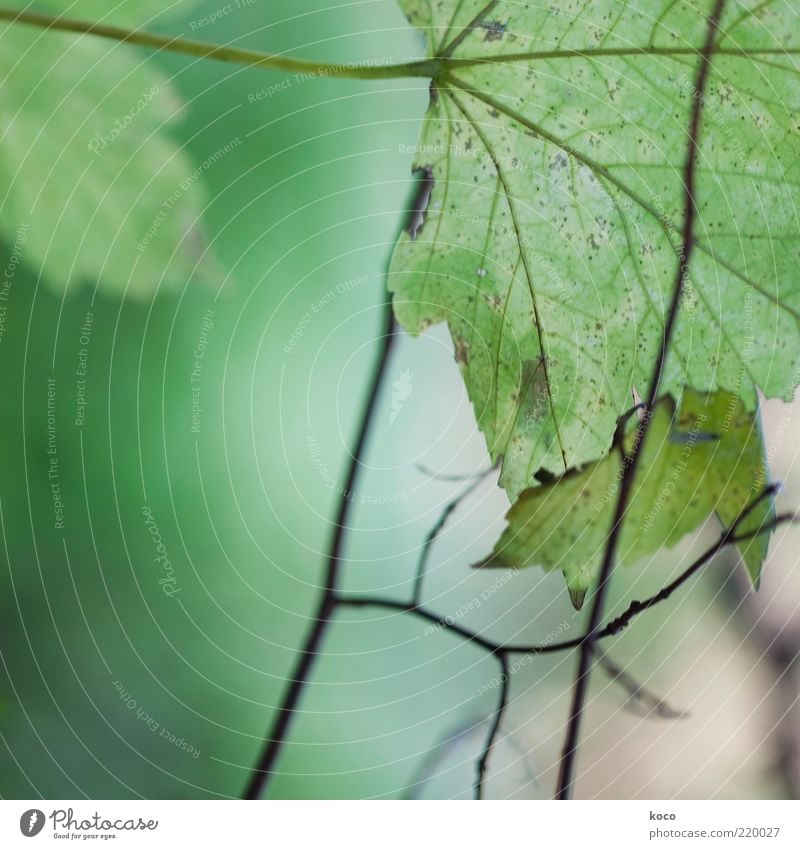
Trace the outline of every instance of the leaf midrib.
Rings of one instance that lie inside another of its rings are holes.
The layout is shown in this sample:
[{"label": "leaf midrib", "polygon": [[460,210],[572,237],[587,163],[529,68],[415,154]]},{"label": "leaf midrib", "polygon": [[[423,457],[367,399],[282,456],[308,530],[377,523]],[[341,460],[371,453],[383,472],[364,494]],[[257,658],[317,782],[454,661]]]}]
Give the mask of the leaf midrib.
[{"label": "leaf midrib", "polygon": [[[522,263],[534,313],[536,327],[542,359],[542,365],[543,373],[548,390],[551,385],[547,362],[549,355],[545,339],[545,332],[544,325],[541,319],[531,272],[523,242],[516,211],[514,199],[507,183],[501,165],[496,159],[493,151],[480,127],[462,106],[455,94],[451,90],[450,97],[452,101],[480,139],[487,152],[491,157],[508,206],[511,219],[519,248]],[[554,405],[550,397],[548,405],[550,409],[554,427],[557,437],[562,460],[565,469],[569,467],[561,436],[561,430],[555,414]]]},{"label": "leaf midrib", "polygon": [[[580,49],[574,48],[489,55],[481,57],[450,57],[440,54],[433,58],[441,63],[446,74],[452,68],[456,69],[483,65],[506,64],[542,60],[612,58],[635,56],[659,56],[668,58],[683,56],[701,57],[700,49],[689,47],[683,48],[631,47],[629,48],[594,48]],[[774,48],[730,48],[718,47],[711,51],[711,57],[722,56],[750,59],[763,56],[800,56],[800,47]],[[789,67],[779,66],[788,71],[799,70]]]}]

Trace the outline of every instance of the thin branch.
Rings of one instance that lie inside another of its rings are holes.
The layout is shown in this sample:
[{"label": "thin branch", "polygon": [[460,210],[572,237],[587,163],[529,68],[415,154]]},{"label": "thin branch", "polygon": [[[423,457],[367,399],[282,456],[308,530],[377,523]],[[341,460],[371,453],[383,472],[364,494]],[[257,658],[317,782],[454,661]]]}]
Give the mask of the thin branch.
[{"label": "thin branch", "polygon": [[477,475],[472,483],[446,505],[436,523],[431,529],[426,537],[421,551],[413,586],[412,602],[414,606],[419,606],[421,601],[423,580],[427,569],[428,561],[433,544],[440,534],[452,514],[465,499],[470,496],[496,467],[491,467]]},{"label": "thin branch", "polygon": [[0,21],[24,24],[44,29],[92,35],[162,51],[227,62],[252,67],[274,69],[312,76],[364,79],[388,79],[413,77],[432,78],[438,73],[439,65],[435,60],[426,60],[390,65],[371,65],[355,62],[336,64],[297,59],[282,55],[192,40],[176,36],[163,36],[140,29],[131,29],[30,12],[0,9]]},{"label": "thin branch", "polygon": [[796,514],[780,514],[754,531],[740,534],[732,534],[728,531],[724,532],[716,543],[699,557],[683,572],[674,580],[661,589],[658,593],[643,601],[633,600],[623,614],[611,621],[603,628],[598,631],[597,638],[618,634],[639,614],[666,600],[679,588],[694,575],[711,559],[727,545],[740,543],[751,539],[760,534],[770,532],[780,525],[795,522],[797,518]]},{"label": "thin branch", "polygon": [[[375,398],[375,392],[389,352],[393,327],[388,324],[381,359],[375,373],[372,390],[353,461],[347,487],[343,493],[343,502],[332,545],[326,587],[314,625],[308,636],[288,691],[268,737],[258,766],[254,770],[245,798],[259,798],[270,778],[304,687],[307,682],[324,633],[338,607],[374,607],[412,614],[433,626],[435,630],[449,631],[507,662],[508,654],[550,654],[581,647],[586,644],[586,636],[559,642],[546,642],[536,645],[515,645],[496,642],[456,623],[452,617],[442,617],[417,604],[379,598],[340,595],[337,590],[337,583],[342,537],[347,515],[348,494],[353,486]],[[783,514],[749,532],[737,534],[736,529],[758,504],[775,491],[775,486],[766,489],[742,512],[732,525],[721,534],[720,539],[690,565],[681,575],[653,596],[642,602],[634,601],[625,613],[598,631],[592,645],[597,640],[617,634],[643,611],[665,600],[725,546],[752,539],[796,518],[794,514]]]},{"label": "thin branch", "polygon": [[508,703],[508,697],[510,677],[510,670],[507,656],[503,651],[496,654],[501,667],[500,679],[500,693],[498,703],[481,757],[478,762],[475,789],[475,796],[477,800],[483,799],[485,778],[488,761],[498,733],[501,721]]},{"label": "thin branch", "polygon": [[593,650],[599,665],[609,676],[612,680],[620,684],[628,694],[628,705],[638,705],[645,716],[669,720],[685,718],[689,715],[687,711],[674,709],[662,698],[646,688],[637,681],[622,667],[616,663],[604,652],[595,645]]},{"label": "thin branch", "polygon": [[432,479],[441,482],[456,482],[460,483],[473,480],[476,476],[480,476],[484,477],[496,468],[498,464],[485,471],[468,473],[469,474],[451,474],[436,472],[422,463],[416,463],[415,467],[419,472]]},{"label": "thin branch", "polygon": [[474,719],[470,719],[451,732],[446,734],[445,738],[427,750],[420,765],[411,781],[404,790],[403,798],[407,800],[416,800],[421,798],[421,793],[431,780],[437,777],[435,771],[452,749],[476,730],[476,723]]},{"label": "thin branch", "polygon": [[696,96],[693,100],[688,136],[688,146],[684,174],[686,208],[681,251],[663,336],[651,377],[645,415],[639,423],[631,452],[623,459],[620,483],[614,518],[607,542],[597,586],[590,610],[585,642],[580,647],[569,718],[563,747],[556,793],[556,799],[565,800],[571,798],[581,725],[588,689],[593,645],[599,632],[623,524],[632,493],[635,477],[649,429],[663,371],[674,332],[694,244],[694,225],[697,213],[695,194],[695,175],[702,110],[707,81],[711,66],[710,57],[725,0],[716,0],[713,10],[708,18],[708,26],[695,83]]},{"label": "thin branch", "polygon": [[390,599],[354,596],[347,596],[335,595],[336,604],[347,607],[376,607],[399,612],[413,614],[432,625],[431,633],[438,630],[449,631],[493,654],[502,648],[499,644],[456,623],[452,617],[441,617],[415,604]]},{"label": "thin branch", "polygon": [[[451,617],[438,614],[429,610],[423,605],[380,597],[341,595],[336,594],[334,599],[337,605],[356,608],[371,607],[411,614],[430,624],[433,631],[449,631],[491,653],[526,654],[550,654],[577,648],[587,642],[584,635],[572,639],[557,642],[547,641],[536,644],[526,644],[516,645],[492,640],[458,623]],[[726,546],[746,541],[773,530],[778,526],[796,521],[796,514],[781,514],[758,528],[742,534],[732,534],[730,529],[725,530],[717,541],[702,554],[677,578],[654,595],[643,601],[633,601],[624,613],[598,630],[595,641],[619,634],[639,614],[665,600],[684,583],[695,574]],[[735,527],[763,497],[763,493],[740,517],[731,527]]]},{"label": "thin branch", "polygon": [[351,457],[346,483],[341,492],[338,513],[330,546],[323,593],[313,624],[307,636],[293,673],[289,679],[290,684],[264,742],[263,749],[257,764],[253,769],[244,796],[247,800],[260,798],[272,777],[275,764],[284,744],[301,696],[319,652],[322,639],[335,609],[343,543],[352,501],[351,496],[360,468],[370,426],[375,413],[379,391],[395,338],[391,300],[385,304],[380,350],[368,391],[356,441]]}]

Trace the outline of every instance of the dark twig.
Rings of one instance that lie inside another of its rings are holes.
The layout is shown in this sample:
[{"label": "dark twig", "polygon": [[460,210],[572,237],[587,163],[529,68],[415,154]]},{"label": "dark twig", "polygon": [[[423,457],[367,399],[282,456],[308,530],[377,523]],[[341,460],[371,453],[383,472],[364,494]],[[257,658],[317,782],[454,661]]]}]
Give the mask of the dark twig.
[{"label": "dark twig", "polygon": [[[453,767],[444,770],[443,762],[462,741],[468,741],[485,723],[485,719],[477,721],[472,717],[449,733],[427,753],[422,764],[403,794],[404,799],[422,799],[422,792],[431,781],[450,771]],[[524,772],[525,785],[533,784],[538,786],[538,778],[530,759],[530,753],[512,734],[505,734],[504,741],[519,756],[518,760]]]},{"label": "dark twig", "polygon": [[[374,607],[412,614],[429,623],[433,630],[450,631],[501,659],[506,674],[508,654],[548,654],[581,647],[585,642],[585,636],[559,642],[546,642],[536,645],[515,645],[496,642],[459,624],[451,617],[442,617],[414,603],[381,598],[342,596],[336,590],[342,531],[347,515],[347,510],[341,511],[332,547],[326,588],[315,623],[308,637],[285,698],[268,737],[258,766],[254,770],[245,798],[258,798],[272,774],[275,761],[285,740],[289,725],[317,654],[322,637],[337,607]],[[727,545],[751,539],[795,518],[793,514],[780,515],[750,532],[737,534],[736,529],[758,503],[775,491],[775,487],[767,487],[739,516],[711,547],[699,557],[677,578],[649,599],[633,602],[625,613],[597,631],[594,641],[620,633],[639,613],[665,600]],[[494,724],[499,726],[507,692]],[[351,474],[346,492],[352,487],[356,477]],[[354,454],[354,466],[360,455],[359,451]]]},{"label": "dark twig", "polygon": [[497,463],[488,470],[466,474],[451,474],[436,472],[424,464],[418,463],[414,465],[418,471],[430,478],[442,482],[464,482],[472,480],[477,476],[485,477],[493,470],[497,468]]},{"label": "dark twig", "polygon": [[426,752],[422,763],[416,771],[415,776],[406,788],[403,798],[407,800],[415,800],[421,798],[421,794],[430,781],[438,776],[436,771],[444,759],[460,742],[466,739],[475,731],[479,724],[475,719],[469,719],[454,730],[446,734],[443,740],[436,744]]},{"label": "dark twig", "polygon": [[796,518],[795,514],[782,514],[763,524],[757,529],[751,532],[736,534],[729,531],[724,532],[716,543],[693,562],[684,572],[654,595],[643,601],[633,600],[624,613],[610,622],[598,632],[598,638],[618,633],[626,627],[633,618],[648,609],[666,600],[680,587],[694,575],[711,559],[727,545],[746,541],[774,529],[780,525],[794,522]]},{"label": "dark twig", "polygon": [[421,601],[423,580],[427,569],[428,561],[433,544],[440,534],[452,514],[465,499],[474,492],[477,488],[496,467],[492,467],[476,475],[472,483],[446,505],[436,523],[429,532],[423,544],[414,581],[412,599],[415,606],[419,605]]},{"label": "dark twig", "polygon": [[423,607],[411,603],[381,598],[375,598],[367,596],[336,596],[335,600],[337,604],[349,607],[377,607],[404,613],[411,613],[431,624],[430,633],[441,630],[451,632],[491,653],[498,651],[500,646],[496,643],[456,623],[452,617],[441,617],[427,610]]},{"label": "dark twig", "polygon": [[508,696],[510,677],[510,672],[507,654],[499,651],[496,655],[501,666],[500,681],[500,692],[497,708],[493,716],[491,725],[482,754],[478,762],[475,789],[475,796],[478,801],[483,798],[485,777],[488,761],[498,733],[501,721],[508,703]]},{"label": "dark twig", "polygon": [[623,524],[632,493],[636,473],[649,428],[662,374],[675,328],[694,245],[694,225],[697,213],[695,194],[695,176],[702,108],[710,66],[710,56],[725,0],[717,0],[708,19],[708,28],[695,81],[695,91],[688,134],[688,146],[684,172],[686,207],[681,249],[672,296],[666,318],[663,337],[651,377],[645,414],[637,428],[631,452],[623,459],[618,497],[587,625],[585,641],[580,648],[569,718],[563,747],[555,798],[564,800],[571,798],[581,723],[588,690],[593,645],[598,635]]},{"label": "dark twig", "polygon": [[[537,644],[522,644],[518,645],[494,641],[456,622],[453,617],[443,616],[427,609],[424,605],[379,597],[335,595],[335,604],[347,607],[369,607],[380,608],[414,615],[430,624],[432,633],[436,631],[449,631],[491,653],[526,654],[550,654],[580,647],[585,641],[585,635],[560,642],[547,641]],[[643,601],[634,601],[625,612],[598,630],[596,641],[618,634],[640,613],[664,601],[726,546],[752,539],[777,527],[795,520],[795,514],[782,514],[753,530],[742,534],[731,534],[730,529],[724,531],[718,540],[702,554],[677,578],[654,595]],[[735,527],[755,505],[751,504],[731,527]]]},{"label": "dark twig", "polygon": [[[631,699],[648,708],[648,714],[667,719],[684,717],[685,713],[674,710],[663,700],[640,685],[597,647],[596,641],[619,633],[640,613],[666,599],[726,546],[754,538],[794,519],[794,514],[783,514],[751,531],[737,534],[736,530],[757,505],[775,492],[778,486],[770,486],[757,496],[722,534],[718,540],[689,566],[679,577],[645,601],[634,601],[624,614],[597,631],[594,641],[589,644],[594,654],[609,674],[628,690]],[[535,645],[515,645],[496,642],[456,623],[452,617],[441,617],[419,604],[372,597],[333,596],[335,605],[354,607],[375,607],[413,615],[429,623],[433,630],[449,631],[495,655],[501,662],[501,690],[499,703],[486,744],[478,765],[478,775],[475,787],[476,798],[482,798],[486,765],[508,702],[508,691],[510,672],[508,658],[510,654],[549,654],[585,646],[585,636],[559,642],[545,642]]]},{"label": "dark twig", "polygon": [[616,663],[604,652],[594,645],[594,653],[599,665],[609,676],[612,680],[620,684],[628,694],[628,706],[639,708],[645,716],[669,720],[685,718],[689,715],[687,711],[677,710],[671,707],[665,700],[646,688],[633,678],[626,670]]},{"label": "dark twig", "polygon": [[263,750],[257,764],[253,770],[243,798],[258,799],[266,789],[273,774],[275,763],[281,751],[301,695],[319,651],[322,639],[335,609],[342,550],[352,498],[352,492],[357,478],[371,423],[376,407],[380,385],[388,362],[395,336],[391,302],[387,301],[384,311],[380,351],[374,369],[349,467],[346,483],[341,492],[338,513],[329,550],[323,593],[313,623],[289,681],[289,685],[277,714],[265,739]]}]

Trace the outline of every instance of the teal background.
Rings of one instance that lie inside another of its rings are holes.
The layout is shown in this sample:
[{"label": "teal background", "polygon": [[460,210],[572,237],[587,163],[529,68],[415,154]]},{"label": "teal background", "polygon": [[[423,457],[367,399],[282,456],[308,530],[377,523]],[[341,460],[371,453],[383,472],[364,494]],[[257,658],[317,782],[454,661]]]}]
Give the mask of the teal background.
[{"label": "teal background", "polygon": [[[89,283],[62,301],[28,269],[19,269],[0,355],[0,500],[3,542],[0,551],[0,796],[19,798],[221,798],[240,794],[318,597],[324,553],[381,326],[384,269],[411,190],[411,153],[429,95],[424,81],[363,82],[320,79],[297,83],[253,104],[247,97],[284,78],[278,74],[164,55],[148,58],[170,76],[188,105],[185,120],[171,131],[198,164],[236,137],[243,142],[205,173],[206,229],[224,271],[216,282],[197,279],[147,302],[109,299]],[[497,692],[484,687],[498,673],[493,658],[445,633],[430,634],[415,618],[365,611],[342,613],[329,634],[271,792],[277,798],[468,797]],[[670,786],[687,796],[785,794],[774,769],[769,717],[735,744],[726,742],[720,693],[726,693],[729,725],[748,715],[769,685],[769,673],[754,672],[759,650],[746,643],[713,574],[703,579],[681,609],[660,609],[617,644],[617,656],[675,700],[692,702],[692,717],[677,730],[621,710],[624,693],[602,677],[596,678],[581,788],[586,795],[660,795]],[[432,478],[418,466],[452,475],[471,473],[488,465],[445,333],[440,327],[419,340],[401,339],[382,392],[347,550],[346,587],[406,599],[420,544],[448,499],[464,485]],[[582,618],[569,607],[560,576],[533,571],[506,580],[467,568],[488,552],[502,525],[505,498],[488,482],[464,504],[435,548],[425,595],[434,609],[452,615],[489,590],[492,599],[468,612],[468,623],[499,638],[534,641],[578,631]],[[367,3],[257,2],[193,34],[188,23],[219,7],[215,0],[186,7],[161,30],[331,61],[415,57],[422,45],[391,0]],[[547,797],[551,791],[574,656],[529,661],[514,671],[511,706],[494,759],[491,796]],[[620,574],[614,604],[655,589],[715,532],[711,528],[645,575]],[[47,470],[47,379],[56,380],[56,437],[66,529],[55,530]],[[79,340],[87,309],[95,316],[88,349],[86,426],[74,426]],[[200,433],[193,433],[190,376],[206,310],[215,310],[202,365]],[[151,509],[174,570],[178,594],[167,598],[158,582],[164,575],[141,513]],[[696,746],[697,735],[714,737],[693,766],[665,765],[671,751]],[[392,383],[409,371],[413,390],[392,424]],[[312,305],[349,280],[357,283],[331,298],[289,343]],[[710,694],[699,683],[712,667],[718,677]]]}]

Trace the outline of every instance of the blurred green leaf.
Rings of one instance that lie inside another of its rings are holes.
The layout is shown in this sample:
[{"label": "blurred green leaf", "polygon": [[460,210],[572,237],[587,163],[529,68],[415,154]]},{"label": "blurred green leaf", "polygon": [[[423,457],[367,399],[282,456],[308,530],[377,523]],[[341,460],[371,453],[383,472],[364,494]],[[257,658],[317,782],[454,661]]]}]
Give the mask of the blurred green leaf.
[{"label": "blurred green leaf", "polygon": [[[207,163],[195,165],[170,136],[169,125],[180,115],[182,103],[161,72],[126,46],[87,36],[43,32],[23,26],[4,26],[0,28],[0,77],[3,88],[0,117],[3,127],[0,177],[7,188],[2,203],[2,235],[11,243],[20,227],[27,225],[23,260],[59,291],[77,284],[100,285],[109,292],[146,296],[163,287],[183,286],[194,274],[209,278],[219,270],[206,252],[200,219],[207,202],[201,178]],[[157,4],[130,4],[107,16],[108,22],[127,23],[152,16]],[[68,13],[77,17],[100,15],[103,3],[81,2],[72,5]]]},{"label": "blurred green leaf", "polygon": [[[767,483],[763,441],[757,414],[746,411],[737,397],[724,393],[705,395],[687,390],[676,418],[672,399],[666,397],[656,407],[641,458],[620,540],[618,562],[628,565],[660,550],[664,546],[672,546],[716,512],[725,525],[733,522]],[[622,447],[618,445],[603,459],[582,470],[572,470],[552,483],[524,491],[507,514],[508,525],[491,556],[490,565],[517,568],[535,565],[563,571],[573,603],[579,609],[587,590],[595,583],[613,519],[622,463]],[[758,582],[769,539],[766,533],[740,545],[740,551],[754,583]],[[755,530],[774,513],[772,503],[766,499],[741,524],[740,531]],[[627,433],[625,449],[629,454],[636,428]]]}]

